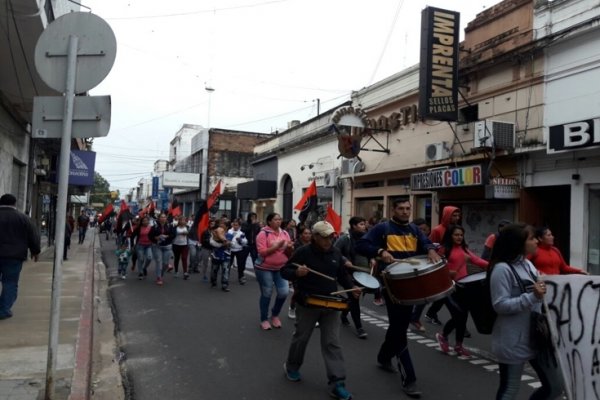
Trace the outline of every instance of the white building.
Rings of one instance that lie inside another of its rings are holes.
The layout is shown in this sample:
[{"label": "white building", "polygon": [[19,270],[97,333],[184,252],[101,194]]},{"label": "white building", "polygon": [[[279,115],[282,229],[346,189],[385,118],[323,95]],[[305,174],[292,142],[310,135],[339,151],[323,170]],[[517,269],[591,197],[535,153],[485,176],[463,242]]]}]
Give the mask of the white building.
[{"label": "white building", "polygon": [[[581,267],[595,274],[600,274],[600,86],[596,83],[600,82],[600,3],[590,0],[557,0],[539,4],[534,10],[534,31],[538,39],[546,42],[545,54],[544,123],[544,139],[547,150],[535,154],[526,162],[527,176],[526,185],[544,190],[541,194],[562,199],[562,205],[553,212],[563,214],[570,220],[570,264]],[[555,232],[555,235],[565,235],[569,232]]]}]

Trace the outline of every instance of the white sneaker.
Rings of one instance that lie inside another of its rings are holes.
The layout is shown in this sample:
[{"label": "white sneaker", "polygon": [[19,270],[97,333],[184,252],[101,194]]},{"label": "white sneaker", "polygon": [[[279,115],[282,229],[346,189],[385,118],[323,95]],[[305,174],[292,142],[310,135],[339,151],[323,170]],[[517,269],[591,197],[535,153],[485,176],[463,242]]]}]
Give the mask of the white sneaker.
[{"label": "white sneaker", "polygon": [[123,280],[127,279],[126,278],[126,275],[122,275],[121,278]]},{"label": "white sneaker", "polygon": [[296,313],[295,309],[291,308],[289,308],[288,313],[288,318],[291,319],[296,319]]}]

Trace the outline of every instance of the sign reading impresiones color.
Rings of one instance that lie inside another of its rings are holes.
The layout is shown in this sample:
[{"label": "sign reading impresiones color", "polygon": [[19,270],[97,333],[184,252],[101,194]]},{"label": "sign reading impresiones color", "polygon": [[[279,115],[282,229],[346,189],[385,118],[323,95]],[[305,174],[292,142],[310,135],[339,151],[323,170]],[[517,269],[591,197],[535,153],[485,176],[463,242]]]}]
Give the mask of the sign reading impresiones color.
[{"label": "sign reading impresiones color", "polygon": [[481,165],[475,165],[457,168],[428,171],[411,175],[411,190],[427,190],[444,188],[483,185],[482,173],[482,169]]},{"label": "sign reading impresiones color", "polygon": [[427,7],[422,11],[421,32],[421,43],[419,89],[419,117],[445,121],[456,121],[458,108],[458,75],[459,25],[460,13],[431,7]]}]

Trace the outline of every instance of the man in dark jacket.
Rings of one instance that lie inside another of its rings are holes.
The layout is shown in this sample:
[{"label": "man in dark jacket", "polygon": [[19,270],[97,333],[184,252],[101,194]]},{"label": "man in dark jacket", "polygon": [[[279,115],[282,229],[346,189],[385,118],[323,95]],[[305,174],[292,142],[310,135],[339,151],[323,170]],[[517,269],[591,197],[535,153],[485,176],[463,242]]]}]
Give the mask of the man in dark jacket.
[{"label": "man in dark jacket", "polygon": [[0,241],[0,279],[2,283],[2,291],[0,295],[0,320],[10,318],[12,315],[11,309],[17,298],[18,284],[23,262],[27,259],[27,251],[29,248],[33,260],[37,261],[40,250],[40,238],[37,229],[26,215],[20,212],[16,208],[16,197],[10,194],[5,194],[0,199]]},{"label": "man in dark jacket", "polygon": [[298,382],[301,378],[299,370],[304,360],[304,354],[316,323],[319,323],[321,334],[321,350],[325,363],[330,389],[330,395],[335,398],[345,400],[351,399],[352,395],[345,389],[345,370],[339,334],[339,326],[340,322],[339,311],[324,307],[311,307],[306,297],[325,296],[331,297],[331,293],[336,292],[338,283],[345,289],[355,289],[353,295],[357,298],[360,294],[360,289],[354,287],[346,268],[350,263],[333,244],[334,229],[328,222],[318,221],[312,228],[312,239],[311,244],[303,246],[296,251],[286,265],[281,270],[282,277],[295,283],[297,289],[294,294],[297,303],[296,314],[296,326],[284,368],[287,379]]}]

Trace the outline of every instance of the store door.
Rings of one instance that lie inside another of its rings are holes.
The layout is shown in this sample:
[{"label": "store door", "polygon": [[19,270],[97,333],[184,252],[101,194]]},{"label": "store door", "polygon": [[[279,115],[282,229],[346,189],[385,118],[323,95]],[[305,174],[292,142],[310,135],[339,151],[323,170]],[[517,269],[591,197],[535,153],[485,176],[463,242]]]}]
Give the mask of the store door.
[{"label": "store door", "polygon": [[561,185],[559,186],[553,186],[526,188],[522,192],[520,202],[520,210],[519,214],[520,220],[536,227],[546,226],[551,229],[555,237],[555,246],[559,248],[567,263],[569,262],[570,248],[570,219],[571,197],[571,189],[569,185]]}]

